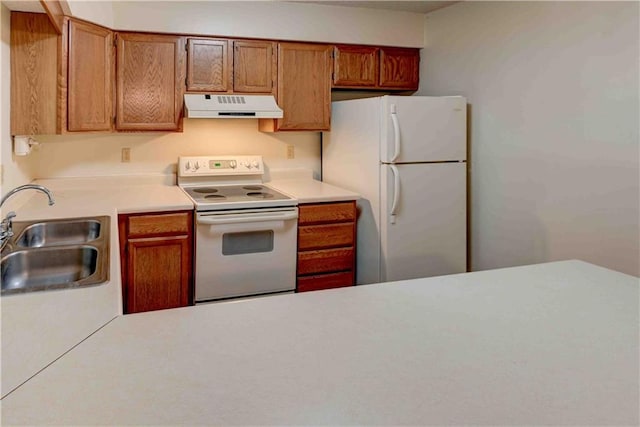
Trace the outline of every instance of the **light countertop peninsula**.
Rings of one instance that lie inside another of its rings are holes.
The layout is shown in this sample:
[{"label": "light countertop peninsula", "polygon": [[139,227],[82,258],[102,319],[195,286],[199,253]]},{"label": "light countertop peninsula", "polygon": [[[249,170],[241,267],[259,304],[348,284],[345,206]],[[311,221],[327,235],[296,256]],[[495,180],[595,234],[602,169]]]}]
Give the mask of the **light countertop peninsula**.
[{"label": "light countertop peninsula", "polygon": [[46,196],[39,192],[27,190],[17,194],[3,208],[3,214],[13,209],[17,215],[14,221],[39,220],[108,215],[110,219],[109,279],[106,283],[86,287],[7,295],[0,297],[2,329],[2,397],[117,316],[122,314],[122,306],[117,213],[123,213],[193,209],[193,203],[178,187],[172,184],[170,176],[140,176],[136,177],[117,177],[39,180],[34,183],[45,185],[54,193],[55,205],[48,206]]},{"label": "light countertop peninsula", "polygon": [[638,279],[579,261],[565,261],[537,265],[221,303],[118,317],[2,400],[2,424],[59,425],[452,425],[639,425]]}]

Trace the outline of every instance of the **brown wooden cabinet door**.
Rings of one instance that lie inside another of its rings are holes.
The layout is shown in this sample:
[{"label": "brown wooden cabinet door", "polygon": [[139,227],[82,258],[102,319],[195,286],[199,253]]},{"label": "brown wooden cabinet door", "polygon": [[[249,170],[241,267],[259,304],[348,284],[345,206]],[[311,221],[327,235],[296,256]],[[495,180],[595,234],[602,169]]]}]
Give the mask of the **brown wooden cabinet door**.
[{"label": "brown wooden cabinet door", "polygon": [[113,93],[114,77],[113,44],[113,32],[103,27],[87,23],[71,20],[69,24],[68,57],[68,131],[107,131],[112,129],[113,117]]},{"label": "brown wooden cabinet door", "polygon": [[344,88],[357,88],[364,87],[375,88],[378,82],[379,62],[379,48],[375,47],[359,46],[350,46],[340,45],[334,47],[334,60],[333,87]]},{"label": "brown wooden cabinet door", "polygon": [[274,93],[275,81],[277,74],[277,59],[275,55],[276,44],[274,42],[262,41],[234,41],[233,66],[233,91],[237,93]]},{"label": "brown wooden cabinet door", "polygon": [[331,82],[331,54],[332,46],[328,45],[299,43],[278,43],[278,63],[277,102],[284,112],[284,118],[275,120],[275,126],[270,128],[261,122],[260,130],[275,131],[291,130],[298,131],[308,130],[312,131],[329,130],[330,126]]},{"label": "brown wooden cabinet door", "polygon": [[185,57],[184,38],[177,36],[127,33],[117,33],[117,103],[116,126],[117,130],[179,130],[182,116],[185,68]]},{"label": "brown wooden cabinet door", "polygon": [[380,79],[379,86],[383,88],[417,90],[419,83],[419,72],[420,54],[418,49],[406,48],[386,48],[384,47],[380,49]]},{"label": "brown wooden cabinet door", "polygon": [[189,287],[189,278],[191,266],[189,236],[173,236],[152,238],[132,239],[128,241],[127,275],[126,302],[125,313],[132,313],[185,306],[188,305]]},{"label": "brown wooden cabinet door", "polygon": [[58,48],[60,47],[61,39],[45,13],[28,13],[12,11],[10,27],[11,57],[11,135],[36,135],[61,133],[61,125],[59,118],[60,99],[58,90],[59,86],[59,69]]},{"label": "brown wooden cabinet door", "polygon": [[229,81],[231,74],[232,63],[229,59],[228,49],[229,41],[220,39],[203,39],[189,38],[187,45],[188,56],[187,71],[187,91],[204,92],[226,92],[231,89]]}]

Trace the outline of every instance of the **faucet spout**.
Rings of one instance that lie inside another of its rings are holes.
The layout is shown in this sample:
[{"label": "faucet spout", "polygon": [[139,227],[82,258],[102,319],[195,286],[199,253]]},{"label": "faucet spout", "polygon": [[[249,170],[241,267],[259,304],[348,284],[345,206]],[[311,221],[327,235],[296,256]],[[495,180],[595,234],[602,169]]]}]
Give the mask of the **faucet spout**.
[{"label": "faucet spout", "polygon": [[15,188],[10,191],[5,195],[4,195],[0,201],[0,208],[2,207],[8,198],[17,193],[23,190],[32,189],[40,191],[46,194],[48,198],[48,203],[50,206],[55,203],[52,192],[44,186],[35,184],[26,184]]}]

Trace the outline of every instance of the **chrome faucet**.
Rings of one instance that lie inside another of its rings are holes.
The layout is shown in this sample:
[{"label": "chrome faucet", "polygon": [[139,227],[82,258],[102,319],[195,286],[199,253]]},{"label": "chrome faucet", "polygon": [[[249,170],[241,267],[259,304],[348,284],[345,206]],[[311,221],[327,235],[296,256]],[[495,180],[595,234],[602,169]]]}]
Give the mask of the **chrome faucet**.
[{"label": "chrome faucet", "polygon": [[[15,188],[10,191],[5,195],[4,195],[0,201],[0,209],[9,197],[23,190],[32,189],[40,191],[46,194],[48,198],[48,203],[51,207],[55,202],[53,196],[50,190],[43,186],[34,184],[26,184]],[[3,247],[10,237],[14,235],[12,228],[12,221],[16,216],[15,212],[10,211],[0,223],[0,247]]]}]

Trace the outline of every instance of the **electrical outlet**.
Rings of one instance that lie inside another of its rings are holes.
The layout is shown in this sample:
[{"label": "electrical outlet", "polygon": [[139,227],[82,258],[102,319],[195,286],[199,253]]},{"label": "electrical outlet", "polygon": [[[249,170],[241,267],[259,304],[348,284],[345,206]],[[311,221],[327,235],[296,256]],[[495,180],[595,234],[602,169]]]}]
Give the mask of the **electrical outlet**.
[{"label": "electrical outlet", "polygon": [[287,159],[294,159],[295,157],[295,150],[294,145],[289,144],[288,146],[287,144],[287,153],[286,155]]},{"label": "electrical outlet", "polygon": [[130,148],[128,147],[124,147],[123,149],[122,147],[121,158],[121,162],[126,163],[130,162]]}]

